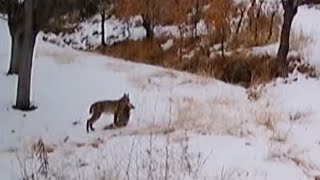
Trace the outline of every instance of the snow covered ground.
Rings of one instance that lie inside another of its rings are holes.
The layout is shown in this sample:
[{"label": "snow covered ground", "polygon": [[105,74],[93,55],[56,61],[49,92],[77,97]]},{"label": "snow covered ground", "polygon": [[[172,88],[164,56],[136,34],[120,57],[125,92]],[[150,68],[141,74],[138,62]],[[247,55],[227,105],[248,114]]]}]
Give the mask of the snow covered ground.
[{"label": "snow covered ground", "polygon": [[[75,32],[71,33],[61,33],[57,35],[52,33],[48,33],[44,36],[46,39],[48,41],[63,47],[68,46],[77,49],[83,50],[96,48],[101,42],[101,15],[97,15],[86,21],[79,24],[76,28]],[[141,22],[141,18],[142,17],[138,16],[131,18],[128,22],[120,21],[113,16],[105,21],[105,30],[106,44],[111,45],[118,42],[130,39],[131,40],[136,40],[141,39],[145,37],[145,31],[143,27],[139,23]]]},{"label": "snow covered ground", "polygon": [[[10,40],[6,23],[0,19],[0,32],[2,42],[0,46],[0,175],[1,179],[18,179],[33,174],[38,179],[43,179],[38,172],[40,164],[32,147],[41,138],[51,150],[48,154],[49,162],[49,176],[53,179],[207,179],[229,180],[234,179],[256,180],[311,179],[320,174],[320,112],[320,81],[297,74],[298,80],[289,84],[277,83],[270,83],[262,89],[260,98],[256,101],[249,101],[247,90],[241,87],[227,84],[217,80],[200,77],[189,74],[147,65],[128,62],[91,53],[77,51],[66,47],[62,48],[42,41],[42,36],[39,37],[36,45],[32,84],[32,101],[39,108],[31,112],[20,112],[11,108],[15,101],[17,78],[5,75],[8,66],[10,50]],[[87,134],[85,130],[85,122],[89,118],[88,109],[91,103],[98,100],[119,98],[125,92],[129,92],[132,103],[137,107],[132,113],[128,126],[122,129],[103,131],[101,127],[111,122],[112,116],[106,115],[95,124],[97,131]],[[309,47],[306,55],[314,65],[319,63],[317,51],[320,41],[319,36],[320,26],[317,26],[314,20],[319,11],[301,8],[295,22],[294,27],[300,26],[313,37],[313,45]],[[311,21],[312,25],[305,25]],[[249,90],[252,94],[255,90]]]},{"label": "snow covered ground", "polygon": [[[68,46],[78,50],[89,50],[97,48],[101,43],[101,19],[100,15],[97,15],[83,22],[82,22],[76,27],[74,32],[70,33],[61,33],[57,34],[51,33],[46,33],[44,36],[45,40],[54,44],[56,44],[62,47]],[[105,21],[105,40],[107,45],[112,45],[115,43],[124,41],[129,40],[140,40],[145,38],[146,34],[145,30],[142,25],[142,16],[135,16],[128,20],[129,21],[120,20],[113,16]],[[154,33],[156,37],[164,36],[167,37],[180,37],[180,32],[179,27],[175,25],[158,25],[154,27]],[[197,34],[200,35],[206,34],[207,29],[205,24],[202,19],[197,25]],[[186,27],[184,36],[191,36],[192,32],[192,26]]]}]

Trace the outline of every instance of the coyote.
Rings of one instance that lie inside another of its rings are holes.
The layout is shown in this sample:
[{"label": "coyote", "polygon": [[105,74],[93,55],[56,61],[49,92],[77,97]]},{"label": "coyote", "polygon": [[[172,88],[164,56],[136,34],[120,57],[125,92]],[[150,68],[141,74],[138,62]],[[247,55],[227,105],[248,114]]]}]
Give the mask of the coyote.
[{"label": "coyote", "polygon": [[102,129],[106,130],[109,129],[113,129],[123,127],[127,125],[130,118],[130,113],[131,109],[135,109],[134,104],[133,106],[130,102],[129,104],[124,106],[122,110],[123,111],[120,111],[118,115],[118,119],[114,118],[114,122],[111,124],[107,125]]},{"label": "coyote", "polygon": [[[87,132],[92,131],[94,131],[93,124],[100,118],[102,114],[113,114],[114,118],[114,122],[118,122],[120,116],[126,116],[121,114],[123,114],[123,112],[127,113],[127,116],[130,116],[130,109],[134,108],[134,107],[130,102],[129,94],[125,93],[120,99],[116,100],[111,100],[99,101],[94,103],[90,106],[89,113],[93,115],[87,120],[87,123],[86,128]],[[123,110],[127,109],[129,109],[129,114]]]}]

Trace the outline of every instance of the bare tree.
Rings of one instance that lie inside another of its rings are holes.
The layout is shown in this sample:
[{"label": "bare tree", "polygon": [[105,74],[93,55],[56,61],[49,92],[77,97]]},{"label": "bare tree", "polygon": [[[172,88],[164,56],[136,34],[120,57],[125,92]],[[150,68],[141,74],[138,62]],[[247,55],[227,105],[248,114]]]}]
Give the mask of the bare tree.
[{"label": "bare tree", "polygon": [[105,37],[105,21],[108,17],[110,12],[113,8],[114,7],[114,3],[113,0],[100,0],[100,3],[98,7],[101,17],[101,44],[104,46],[106,46]]},{"label": "bare tree", "polygon": [[237,23],[235,33],[236,36],[239,34],[240,30],[241,27],[245,16],[246,10],[246,5],[245,3],[241,3],[236,7],[238,11],[238,15],[240,16],[239,21]]},{"label": "bare tree", "polygon": [[[8,74],[18,74],[18,81],[16,103],[14,107],[21,110],[31,110],[36,108],[30,104],[31,85],[32,67],[33,53],[37,35],[40,30],[48,26],[51,18],[61,16],[76,9],[79,10],[85,8],[84,5],[76,0],[52,0],[48,1],[36,0],[0,0],[0,7],[3,12],[8,14],[8,24],[12,41],[10,66],[9,69]],[[93,4],[97,4],[94,1]]]},{"label": "bare tree", "polygon": [[20,28],[19,23],[19,22],[23,22],[24,17],[23,8],[18,2],[19,1],[12,1],[8,0],[6,1],[2,1],[3,7],[4,7],[4,11],[6,11],[8,16],[8,24],[11,37],[11,57],[10,66],[8,71],[8,75],[14,74],[18,74],[18,70],[19,66],[18,61],[21,57],[18,57],[22,54],[16,52],[21,52],[22,48],[23,34],[23,28]]},{"label": "bare tree", "polygon": [[146,8],[144,12],[142,13],[143,21],[143,27],[145,28],[146,32],[146,38],[153,39],[154,35],[154,32],[153,32],[157,17],[155,16],[159,15],[159,2],[155,0],[145,0],[145,4]]},{"label": "bare tree", "polygon": [[162,2],[161,1],[153,0],[117,0],[117,6],[116,15],[124,17],[124,19],[128,19],[133,15],[141,15],[143,20],[142,25],[144,28],[146,32],[146,38],[151,39],[152,39],[154,35],[153,31],[156,23],[157,16],[159,16],[159,6]]},{"label": "bare tree", "polygon": [[195,4],[195,7],[192,8],[192,13],[191,11],[190,19],[192,26],[192,38],[196,38],[198,36],[197,25],[200,20],[202,16],[203,8],[203,4],[204,4],[202,0],[194,0],[196,1],[191,3]]},{"label": "bare tree", "polygon": [[50,2],[45,2],[38,0],[27,0],[23,1],[15,0],[6,0],[8,15],[8,23],[12,40],[12,54],[9,71],[8,73],[18,73],[18,81],[16,103],[15,108],[23,110],[28,110],[35,109],[35,107],[30,105],[31,83],[32,63],[33,57],[33,53],[37,35],[40,30],[42,26],[48,19],[50,15],[48,12],[51,4]]},{"label": "bare tree", "polygon": [[18,63],[19,67],[18,86],[16,105],[15,107],[19,109],[26,110],[32,109],[35,108],[30,106],[30,102],[31,80],[31,75],[32,61],[33,51],[37,33],[33,26],[34,22],[33,21],[33,0],[25,0],[24,3],[24,28],[23,33],[24,33],[22,41],[22,45],[21,54],[20,58],[23,58],[23,62],[22,60],[21,63]]},{"label": "bare tree", "polygon": [[284,10],[283,19],[283,23],[282,27],[280,40],[280,44],[277,55],[277,59],[282,63],[285,64],[289,50],[289,42],[291,26],[294,18],[298,10],[298,7],[301,2],[299,1],[301,0],[282,0],[282,5]]},{"label": "bare tree", "polygon": [[210,23],[212,24],[215,29],[215,35],[219,41],[221,45],[221,55],[224,59],[225,57],[225,51],[226,49],[225,44],[227,41],[231,33],[231,28],[230,21],[231,23],[233,13],[235,8],[234,3],[232,0],[216,0],[212,1],[214,5],[210,6],[209,10],[206,13],[206,20]]},{"label": "bare tree", "polygon": [[104,9],[100,11],[101,19],[101,44],[104,46],[106,46],[105,35],[105,26],[106,14]]}]

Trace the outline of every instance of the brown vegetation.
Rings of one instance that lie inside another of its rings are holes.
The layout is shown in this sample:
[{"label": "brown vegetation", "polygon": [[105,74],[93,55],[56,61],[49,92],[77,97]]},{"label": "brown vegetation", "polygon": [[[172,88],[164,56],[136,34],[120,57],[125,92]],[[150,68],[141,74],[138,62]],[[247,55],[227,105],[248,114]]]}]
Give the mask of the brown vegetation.
[{"label": "brown vegetation", "polygon": [[[125,0],[119,0],[108,14],[114,14],[119,18],[126,21],[134,15],[141,15],[143,21],[141,25],[146,29],[147,35],[146,39],[135,41],[126,41],[115,44],[111,46],[101,46],[95,50],[100,53],[138,62],[161,66],[217,78],[230,83],[240,84],[246,87],[254,84],[267,82],[276,77],[288,74],[288,64],[280,64],[273,58],[266,56],[249,56],[244,53],[234,54],[240,49],[272,43],[278,40],[280,29],[281,17],[278,10],[281,4],[277,3],[272,4],[272,8],[266,8],[266,0],[251,0],[247,2],[239,3],[229,0],[192,0],[188,1],[180,0],[168,0],[160,5],[158,1],[152,0],[131,1]],[[153,28],[157,25],[176,25],[179,27],[180,35],[179,37],[154,36]],[[196,26],[201,19],[205,21],[207,28],[207,33],[203,35],[198,34]],[[171,47],[164,49],[162,46],[170,37],[173,42]],[[302,67],[297,70],[315,72],[312,67]]]},{"label": "brown vegetation", "polygon": [[[268,81],[282,73],[283,64],[279,69],[279,65],[273,58],[265,56],[261,57],[247,56],[245,54],[231,55],[226,55],[227,51],[232,52],[240,48],[246,48],[276,42],[279,34],[280,17],[278,13],[279,4],[274,4],[273,11],[264,10],[265,1],[260,1],[252,0],[250,4],[241,3],[236,5],[234,1],[228,0],[194,0],[190,1],[170,0],[160,6],[153,0],[146,0],[136,3],[134,1],[120,0],[124,3],[118,3],[113,12],[120,18],[127,19],[133,15],[141,14],[144,21],[148,20],[152,29],[156,25],[179,24],[180,37],[173,37],[173,46],[166,50],[162,50],[161,45],[169,39],[166,37],[149,38],[137,41],[126,41],[107,47],[100,47],[96,50],[101,53],[138,62],[162,66],[198,74],[215,77],[224,81],[242,85],[247,87],[253,84]],[[205,20],[208,30],[206,35],[198,36],[196,25],[201,19]],[[181,36],[188,31],[186,25],[191,27],[191,35],[185,36]],[[219,43],[218,49],[211,49]],[[210,58],[211,54],[215,56]]]},{"label": "brown vegetation", "polygon": [[[152,64],[189,72],[201,75],[213,77],[230,83],[237,84],[247,87],[254,84],[267,82],[280,75],[283,67],[279,69],[279,65],[275,59],[268,56],[261,56],[245,55],[244,53],[236,54],[223,58],[222,56],[218,55],[212,58],[207,56],[200,50],[190,58],[179,59],[176,53],[178,49],[177,44],[167,51],[163,51],[160,46],[161,41],[147,40],[143,40],[141,41],[129,41],[124,43],[120,43],[110,47],[98,49],[100,53],[131,60],[137,62]],[[189,43],[190,47],[195,47],[196,43],[193,44]]]}]

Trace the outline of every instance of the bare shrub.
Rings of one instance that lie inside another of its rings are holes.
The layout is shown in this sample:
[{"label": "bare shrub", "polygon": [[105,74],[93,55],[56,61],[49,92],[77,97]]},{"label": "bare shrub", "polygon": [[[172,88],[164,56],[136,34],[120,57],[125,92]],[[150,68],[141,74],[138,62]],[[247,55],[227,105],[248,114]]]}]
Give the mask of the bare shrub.
[{"label": "bare shrub", "polygon": [[288,64],[289,72],[299,72],[307,76],[308,77],[315,78],[319,77],[319,74],[316,69],[315,65],[312,65],[304,60],[305,59],[298,57],[300,56],[292,56],[288,58]]},{"label": "bare shrub", "polygon": [[211,34],[217,37],[218,37],[218,41],[221,45],[221,55],[224,59],[225,55],[225,51],[226,47],[225,46],[225,42],[227,42],[228,38],[230,35],[232,30],[231,29],[231,21],[233,17],[235,9],[234,1],[230,0],[217,0],[213,1],[210,7],[206,13],[206,19],[211,26],[214,27],[214,33]]},{"label": "bare shrub", "polygon": [[270,132],[274,133],[276,129],[276,118],[277,118],[274,113],[269,110],[270,111],[265,111],[259,114],[257,118],[257,120],[258,124],[262,125],[264,127],[270,131]]},{"label": "bare shrub", "polygon": [[31,152],[27,153],[27,155],[22,155],[17,153],[16,157],[19,165],[21,178],[23,180],[37,180],[41,178],[42,177],[47,178],[49,174],[49,162],[48,153],[53,152],[53,148],[49,147],[50,146],[45,145],[42,139],[39,139],[37,143],[32,145],[32,147]]},{"label": "bare shrub", "polygon": [[[281,16],[279,12],[279,2],[268,2],[264,0],[259,1],[250,1],[251,3],[247,9],[246,14],[243,21],[244,21],[243,25],[237,33],[236,31],[236,35],[232,44],[235,48],[244,47],[242,48],[262,45],[275,42],[278,40],[279,33],[281,21]],[[241,9],[241,3],[239,6]]]},{"label": "bare shrub", "polygon": [[[197,0],[189,1],[173,1],[169,0],[162,6],[170,7],[170,12],[163,12],[162,17],[157,14],[152,17],[157,23],[171,23],[177,25],[180,31],[180,37],[173,37],[173,43],[170,49],[164,51],[160,46],[169,38],[163,36],[150,39],[135,41],[126,41],[107,47],[100,47],[96,50],[101,53],[138,62],[162,66],[166,67],[198,74],[217,78],[226,82],[237,84],[248,87],[254,84],[258,84],[268,82],[274,78],[284,74],[280,71],[285,68],[272,58],[267,56],[248,56],[244,54],[234,54],[226,51],[229,49],[234,49],[243,48],[275,42],[278,36],[280,20],[278,12],[278,4],[270,5],[265,1],[250,1],[255,3],[250,4],[246,3],[237,3],[227,0],[201,1]],[[153,1],[144,1],[139,4],[135,4],[135,1],[128,1],[115,9],[120,15],[123,10],[122,6],[126,7],[123,14],[124,18],[128,18],[132,15],[148,13],[150,9],[144,2],[154,4],[154,8],[161,12],[168,8],[161,7]],[[195,24],[201,17],[206,21],[207,33],[199,38],[194,38]],[[212,46],[219,42],[221,53],[213,58],[209,58],[214,48]]]},{"label": "bare shrub", "polygon": [[233,179],[234,172],[231,170],[226,170],[224,166],[223,168],[222,166],[221,171],[220,173],[216,175],[214,179],[219,180],[229,180]]},{"label": "bare shrub", "polygon": [[302,170],[307,176],[314,177],[314,170],[318,168],[317,167],[313,161],[312,159],[306,159],[304,156],[306,155],[302,152],[305,150],[297,149],[297,147],[293,147],[283,146],[283,144],[270,144],[268,158],[270,160],[276,160],[284,162],[290,162],[302,169]]},{"label": "bare shrub", "polygon": [[254,85],[268,82],[281,75],[282,67],[274,58],[266,55],[262,56],[256,55],[247,55],[243,53],[232,54],[224,57],[218,55],[211,59],[206,52],[205,54],[205,49],[197,48],[200,41],[188,39],[184,39],[184,43],[188,43],[183,49],[187,52],[194,51],[193,55],[186,59],[182,59],[176,54],[179,48],[178,44],[174,44],[168,51],[163,51],[160,46],[161,43],[153,40],[129,41],[124,43],[120,43],[110,47],[98,49],[101,53],[132,60],[133,61],[162,66],[178,70],[185,71],[205,76],[214,77],[223,81],[234,84],[238,84],[247,87]]},{"label": "bare shrub", "polygon": [[35,146],[36,154],[36,155],[40,164],[38,171],[39,173],[45,177],[48,177],[49,162],[48,159],[48,149],[46,149],[45,145],[42,139],[39,139],[39,140],[36,147]]},{"label": "bare shrub", "polygon": [[249,100],[253,101],[257,101],[259,98],[260,100],[260,98],[264,92],[265,91],[264,84],[260,84],[258,85],[254,85],[248,89],[247,90],[246,92]]},{"label": "bare shrub", "polygon": [[258,124],[267,130],[267,132],[269,140],[274,141],[280,143],[286,142],[291,131],[293,123],[289,121],[290,125],[287,129],[286,129],[281,126],[279,126],[279,124],[285,122],[289,117],[286,113],[280,112],[267,105],[263,110],[257,112],[256,121]]},{"label": "bare shrub", "polygon": [[195,57],[190,61],[184,63],[182,67],[177,67],[181,70],[204,75],[211,76],[226,82],[234,84],[238,84],[243,86],[248,87],[254,84],[258,84],[268,82],[279,75],[278,68],[278,62],[271,57],[267,56],[248,56],[239,54],[237,55],[224,58],[217,56],[213,59],[208,58],[204,57]]},{"label": "bare shrub", "polygon": [[103,54],[106,54],[121,58],[128,60],[131,60],[137,62],[143,62],[149,64],[160,65],[164,64],[162,60],[164,57],[163,51],[160,45],[161,44],[156,42],[158,41],[148,40],[140,40],[136,41],[128,41],[116,44],[112,46],[104,48],[100,47],[97,51]]}]

